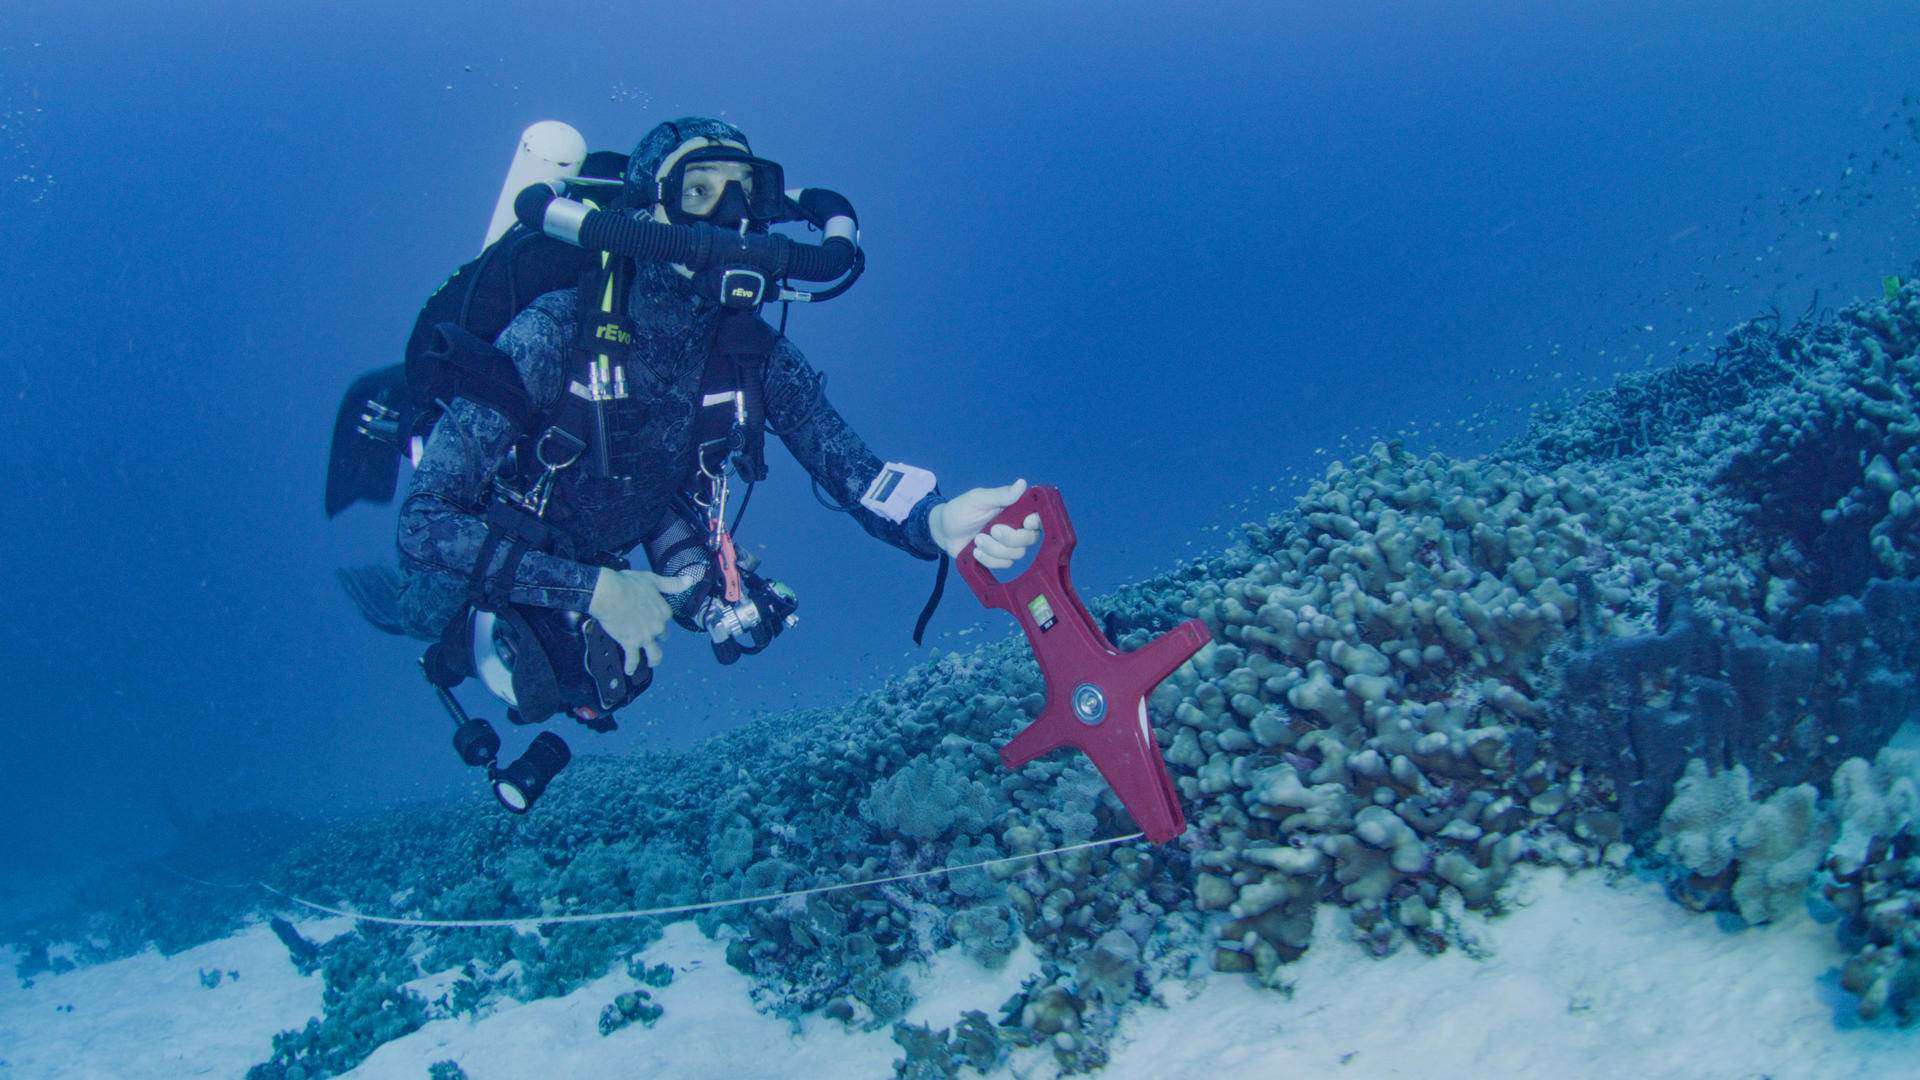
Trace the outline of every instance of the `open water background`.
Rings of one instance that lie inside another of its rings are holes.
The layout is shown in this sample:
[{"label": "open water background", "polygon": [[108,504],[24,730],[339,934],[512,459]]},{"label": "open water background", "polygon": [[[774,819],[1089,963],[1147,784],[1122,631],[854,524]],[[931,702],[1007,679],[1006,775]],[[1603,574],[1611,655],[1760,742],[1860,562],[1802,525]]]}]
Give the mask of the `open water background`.
[{"label": "open water background", "polygon": [[[11,452],[0,472],[0,730],[14,824],[0,833],[0,872],[21,881],[173,844],[159,794],[170,788],[190,812],[351,813],[474,784],[446,746],[446,725],[412,665],[417,648],[364,627],[332,579],[334,566],[391,557],[391,509],[323,521],[319,499],[333,408],[355,374],[394,361],[424,296],[476,250],[518,131],[553,116],[620,150],[662,118],[705,112],[737,123],[797,181],[842,189],[859,206],[871,270],[845,300],[793,314],[790,330],[876,453],[934,467],[949,493],[1023,476],[1063,487],[1081,537],[1076,580],[1090,595],[1226,543],[1231,525],[1278,509],[1332,458],[1396,433],[1416,446],[1471,453],[1521,429],[1529,405],[1709,346],[1738,318],[1872,293],[1916,258],[1920,26],[1909,3],[1516,3],[1165,5],[632,4],[112,4],[18,1],[0,11],[0,426]],[[906,636],[932,574],[814,504],[800,469],[776,450],[742,537],[802,596],[802,625],[764,655],[723,670],[698,639],[676,636],[654,687],[613,737],[565,732],[578,753],[687,744],[763,710],[836,704],[921,660]],[[1009,630],[954,581],[931,642],[948,650]]]}]

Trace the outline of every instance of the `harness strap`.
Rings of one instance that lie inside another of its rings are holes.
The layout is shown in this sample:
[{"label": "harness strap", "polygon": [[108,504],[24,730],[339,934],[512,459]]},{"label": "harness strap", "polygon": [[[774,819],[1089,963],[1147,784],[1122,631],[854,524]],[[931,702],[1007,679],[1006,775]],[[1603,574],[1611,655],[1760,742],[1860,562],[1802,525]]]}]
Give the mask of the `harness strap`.
[{"label": "harness strap", "polygon": [[[726,466],[727,460],[745,448],[746,405],[745,392],[734,357],[716,349],[711,354],[702,375],[695,427],[695,442],[701,471],[717,471]],[[712,452],[715,447],[721,448],[717,458]],[[697,484],[704,478],[695,476],[692,481]]]},{"label": "harness strap", "polygon": [[[520,565],[529,551],[544,547],[550,535],[550,528],[539,519],[496,496],[489,505],[484,519],[488,532],[468,578],[468,599],[476,606],[489,611],[506,607]],[[506,554],[497,570],[492,567],[501,546],[506,546]]]},{"label": "harness strap", "polygon": [[500,544],[506,539],[504,535],[490,528],[479,552],[474,566],[468,575],[467,584],[468,599],[472,605],[483,608],[492,608],[501,606],[503,598],[490,594],[490,585],[493,579],[487,574],[487,568],[491,566]]},{"label": "harness strap", "polygon": [[703,401],[711,391],[733,390],[742,395],[739,424],[729,448],[742,479],[751,484],[765,478],[764,435],[765,422],[764,377],[771,356],[780,336],[751,311],[723,311],[716,325],[709,366],[702,379]]},{"label": "harness strap", "polygon": [[629,404],[624,367],[632,351],[632,327],[627,318],[627,300],[633,274],[632,260],[615,259],[603,252],[598,264],[585,273],[577,290],[578,310],[574,355],[583,378],[563,390],[561,416],[572,416],[577,421],[584,415],[584,430],[574,432],[589,448],[595,475],[615,475],[618,451],[613,443],[615,431],[607,412],[613,403]]},{"label": "harness strap", "polygon": [[433,398],[464,398],[495,411],[507,419],[517,432],[528,432],[533,422],[533,406],[511,357],[454,322],[443,322],[434,327],[434,344],[417,359],[408,375],[409,383],[424,387]]},{"label": "harness strap", "polygon": [[517,704],[507,709],[507,719],[517,725],[536,724],[545,721],[564,707],[560,680],[561,674],[549,647],[520,608],[509,606],[498,609],[497,619],[511,630],[516,655],[512,667],[511,680]]},{"label": "harness strap", "polygon": [[[747,436],[751,423],[748,406],[751,399],[735,356],[716,348],[711,354],[702,375],[695,427],[695,442],[701,470],[716,472],[731,460],[744,478],[752,479],[753,466],[742,458],[748,449]],[[692,480],[697,486],[704,478],[696,474]]]}]

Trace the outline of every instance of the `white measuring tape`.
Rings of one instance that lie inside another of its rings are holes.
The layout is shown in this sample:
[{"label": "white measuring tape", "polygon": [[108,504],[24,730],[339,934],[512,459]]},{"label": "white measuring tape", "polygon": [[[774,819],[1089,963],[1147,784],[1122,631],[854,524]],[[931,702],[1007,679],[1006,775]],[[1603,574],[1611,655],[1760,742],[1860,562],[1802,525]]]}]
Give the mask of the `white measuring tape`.
[{"label": "white measuring tape", "polygon": [[532,917],[458,920],[437,920],[371,915],[335,907],[298,897],[260,881],[236,884],[205,881],[161,864],[156,864],[185,880],[216,888],[241,889],[257,886],[291,902],[319,912],[363,922],[423,928],[474,928],[515,927],[596,922],[685,913],[794,898],[899,882],[1036,859],[1050,855],[1107,846],[1142,838],[1144,833],[1136,832],[1121,836],[1052,848],[1042,851],[851,882],[739,898],[660,907],[609,912]]}]

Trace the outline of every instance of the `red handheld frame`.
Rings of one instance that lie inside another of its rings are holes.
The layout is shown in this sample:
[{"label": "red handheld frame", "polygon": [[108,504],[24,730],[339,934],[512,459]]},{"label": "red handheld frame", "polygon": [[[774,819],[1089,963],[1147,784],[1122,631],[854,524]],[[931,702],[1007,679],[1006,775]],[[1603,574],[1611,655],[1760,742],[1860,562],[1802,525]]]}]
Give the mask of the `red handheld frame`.
[{"label": "red handheld frame", "polygon": [[956,558],[962,575],[985,606],[1008,611],[1021,624],[1038,661],[1048,693],[1043,713],[999,751],[1003,763],[1014,769],[1065,744],[1077,747],[1090,758],[1150,841],[1166,844],[1186,829],[1184,815],[1147,718],[1146,699],[1158,684],[1211,639],[1204,622],[1191,619],[1133,652],[1121,653],[1106,637],[1071,586],[1069,560],[1077,538],[1056,487],[1032,486],[992,522],[1019,528],[1029,514],[1038,512],[1044,533],[1031,565],[1015,579],[1002,583],[974,557],[972,542]]}]

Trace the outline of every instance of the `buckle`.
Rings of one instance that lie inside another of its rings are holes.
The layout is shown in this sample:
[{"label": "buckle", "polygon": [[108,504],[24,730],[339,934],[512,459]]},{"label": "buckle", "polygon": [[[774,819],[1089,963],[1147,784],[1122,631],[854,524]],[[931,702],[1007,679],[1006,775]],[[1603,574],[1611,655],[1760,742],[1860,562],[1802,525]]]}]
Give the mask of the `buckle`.
[{"label": "buckle", "polygon": [[[586,443],[575,435],[557,426],[549,426],[536,441],[534,449],[536,459],[544,470],[552,472],[568,468],[578,461],[587,448]],[[563,448],[559,454],[550,455],[548,447],[550,441]]]}]

